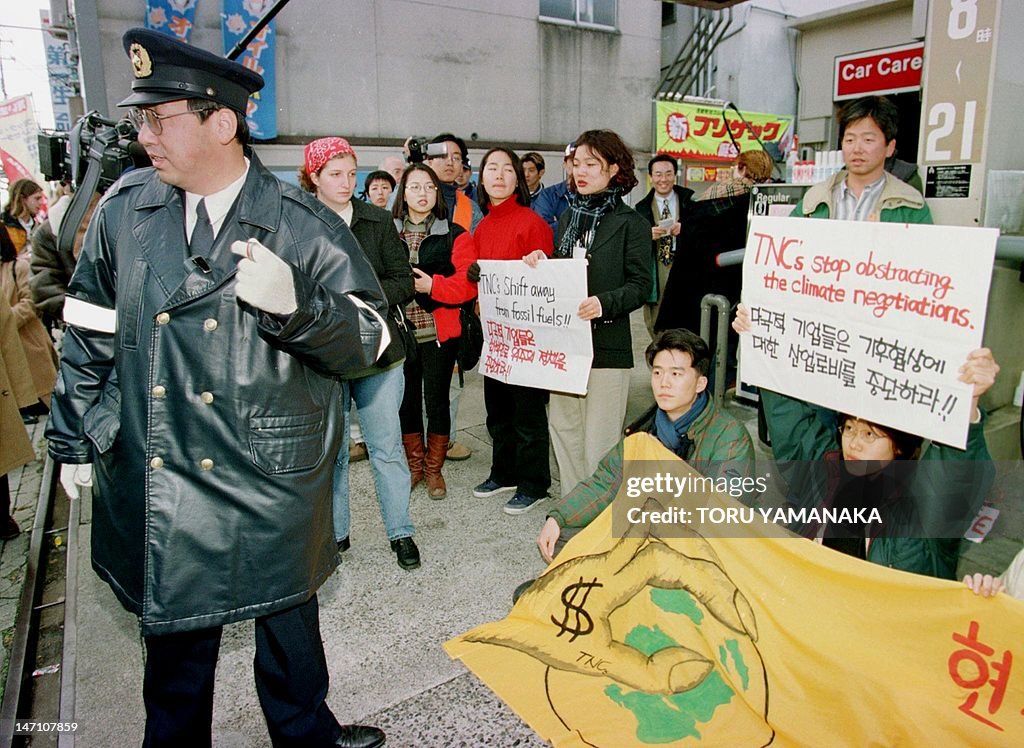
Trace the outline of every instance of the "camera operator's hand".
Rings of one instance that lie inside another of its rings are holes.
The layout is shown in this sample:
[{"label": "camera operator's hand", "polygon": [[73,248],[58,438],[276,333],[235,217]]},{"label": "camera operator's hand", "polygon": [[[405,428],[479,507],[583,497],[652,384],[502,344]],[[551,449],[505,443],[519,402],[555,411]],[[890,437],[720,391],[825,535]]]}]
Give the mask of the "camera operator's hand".
[{"label": "camera operator's hand", "polygon": [[289,315],[297,310],[291,266],[257,241],[253,239],[247,242],[237,241],[232,244],[231,251],[242,258],[238,261],[236,294],[239,300],[243,301],[260,310],[277,315]]}]

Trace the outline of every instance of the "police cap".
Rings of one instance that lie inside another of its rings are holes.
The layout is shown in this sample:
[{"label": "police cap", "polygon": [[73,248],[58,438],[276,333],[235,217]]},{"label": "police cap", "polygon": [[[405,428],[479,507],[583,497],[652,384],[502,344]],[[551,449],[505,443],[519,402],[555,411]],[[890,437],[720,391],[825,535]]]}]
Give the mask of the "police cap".
[{"label": "police cap", "polygon": [[249,95],[263,88],[264,82],[260,75],[239,64],[156,31],[135,27],[123,35],[123,46],[130,59],[133,73],[132,94],[118,104],[123,107],[152,105],[181,99],[207,99],[245,114]]}]

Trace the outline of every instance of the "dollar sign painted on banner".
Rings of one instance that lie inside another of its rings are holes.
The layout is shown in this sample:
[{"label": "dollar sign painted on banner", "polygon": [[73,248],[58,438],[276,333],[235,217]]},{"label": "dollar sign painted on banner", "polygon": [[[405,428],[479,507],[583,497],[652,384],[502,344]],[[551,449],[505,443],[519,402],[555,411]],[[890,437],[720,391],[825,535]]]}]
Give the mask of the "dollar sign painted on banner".
[{"label": "dollar sign painted on banner", "polygon": [[[563,589],[561,596],[562,602],[565,606],[565,612],[561,623],[552,615],[551,620],[560,630],[556,636],[558,637],[567,632],[571,633],[570,643],[580,636],[585,636],[593,631],[593,622],[590,616],[583,608],[591,589],[604,586],[595,579],[589,582],[584,582],[581,576],[578,583],[570,585]],[[575,612],[575,628],[569,625],[570,612]],[[582,590],[582,597],[577,604],[576,599]]]}]

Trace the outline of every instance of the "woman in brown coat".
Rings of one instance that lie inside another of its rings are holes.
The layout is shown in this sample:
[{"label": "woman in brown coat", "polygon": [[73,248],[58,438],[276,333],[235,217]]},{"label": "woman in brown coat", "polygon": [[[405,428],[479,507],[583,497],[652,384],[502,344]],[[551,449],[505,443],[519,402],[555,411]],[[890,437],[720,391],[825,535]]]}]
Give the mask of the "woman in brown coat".
[{"label": "woman in brown coat", "polygon": [[0,229],[0,293],[9,305],[17,324],[18,332],[33,383],[35,397],[48,407],[56,376],[57,357],[49,336],[36,311],[29,283],[30,268],[28,257],[17,255],[15,247],[5,229]]},{"label": "woman in brown coat", "polygon": [[0,453],[0,539],[6,540],[14,537],[21,531],[10,513],[10,499],[7,473],[35,459],[33,448],[18,410],[36,401],[35,388],[28,370],[28,365],[17,330],[17,322],[5,296],[0,294],[0,444],[4,445]]}]

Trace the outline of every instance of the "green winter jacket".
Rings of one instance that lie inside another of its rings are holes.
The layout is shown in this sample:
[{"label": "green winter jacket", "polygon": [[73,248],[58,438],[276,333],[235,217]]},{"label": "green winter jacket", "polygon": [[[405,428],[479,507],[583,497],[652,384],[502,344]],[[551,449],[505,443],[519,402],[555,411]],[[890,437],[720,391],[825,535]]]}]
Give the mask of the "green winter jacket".
[{"label": "green winter jacket", "polygon": [[[745,427],[731,415],[716,406],[713,399],[709,399],[707,405],[688,430],[687,435],[694,445],[685,461],[708,477],[714,477],[726,473],[740,477],[753,477],[755,464],[753,443]],[[560,527],[582,528],[590,524],[614,499],[622,481],[624,445],[623,439],[602,458],[594,474],[580,483],[548,512],[548,516],[555,518]],[[654,416],[656,408],[652,409],[626,430],[627,435],[642,432],[654,433]]]},{"label": "green winter jacket", "polygon": [[[882,222],[932,224],[932,217],[921,193],[887,172],[885,176],[886,181],[878,202],[878,220]],[[805,217],[827,219],[833,215],[832,195],[834,187],[846,178],[848,172],[844,169],[834,175],[830,179],[812,186],[794,208],[791,215],[795,217]]]},{"label": "green winter jacket", "polygon": [[[836,484],[830,479],[841,467],[840,444],[833,411],[762,388],[761,396],[777,468],[789,485],[789,501],[794,505],[807,508],[830,504]],[[929,463],[926,468],[914,470],[906,487],[905,496],[879,498],[890,502],[885,521],[917,521],[923,527],[948,526],[948,517],[967,511],[972,518],[980,507],[993,481],[994,470],[984,437],[983,421],[971,425],[965,451],[933,442],[921,456],[919,463]],[[927,537],[887,537],[883,526],[882,535],[872,538],[866,557],[871,562],[902,570],[940,578],[955,579],[963,529],[953,538]],[[802,467],[801,462],[822,461],[833,463],[818,470]],[[910,501],[909,497],[926,497],[926,501]],[[792,527],[794,531],[806,533],[806,528]]]}]

